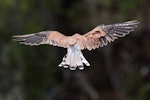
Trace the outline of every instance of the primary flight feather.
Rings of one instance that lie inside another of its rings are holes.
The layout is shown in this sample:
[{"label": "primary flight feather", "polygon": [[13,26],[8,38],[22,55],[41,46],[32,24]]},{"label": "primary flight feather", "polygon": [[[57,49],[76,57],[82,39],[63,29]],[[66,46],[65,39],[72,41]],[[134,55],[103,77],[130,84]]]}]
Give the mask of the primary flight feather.
[{"label": "primary flight feather", "polygon": [[113,41],[119,37],[123,37],[133,31],[134,31],[134,29],[139,23],[138,21],[134,20],[133,21],[129,21],[121,23],[106,25],[100,25],[88,32],[83,35],[77,34],[77,33],[71,36],[66,36],[57,31],[44,31],[37,33],[30,34],[24,35],[19,35],[13,36],[13,37],[15,41],[19,41],[19,43],[32,46],[37,45],[45,44],[49,44],[55,46],[64,47],[62,48],[67,48],[67,53],[63,58],[62,62],[57,66],[61,67],[68,68],[71,70],[75,70],[77,67],[81,70],[84,69],[84,63],[86,66],[90,66],[89,62],[86,60],[81,51],[81,50],[86,49],[90,50],[105,46],[109,43],[113,42]]}]

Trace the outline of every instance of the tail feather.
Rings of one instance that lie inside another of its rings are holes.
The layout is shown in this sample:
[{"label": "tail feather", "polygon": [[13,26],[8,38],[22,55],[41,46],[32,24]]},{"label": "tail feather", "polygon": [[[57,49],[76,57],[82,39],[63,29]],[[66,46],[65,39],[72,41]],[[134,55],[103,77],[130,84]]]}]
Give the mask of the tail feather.
[{"label": "tail feather", "polygon": [[57,66],[61,67],[64,66],[64,68],[68,68],[69,67],[64,65],[66,65],[65,62],[66,64],[66,59],[67,55],[66,54],[63,58],[62,62]]},{"label": "tail feather", "polygon": [[62,67],[63,65],[64,68],[68,68],[68,66],[70,70],[76,70],[77,67],[81,70],[85,69],[84,68],[84,63],[86,66],[90,66],[89,62],[86,60],[82,53],[80,49],[74,46],[70,46],[67,50],[67,53],[65,57],[64,55],[62,62],[57,66]]},{"label": "tail feather", "polygon": [[86,60],[82,53],[80,53],[80,55],[82,63],[83,63],[87,66],[90,66],[89,62]]},{"label": "tail feather", "polygon": [[77,62],[76,62],[78,67],[80,68],[78,69],[82,68],[80,69],[84,69],[83,64],[81,60],[80,53],[77,53],[76,57],[77,56],[76,60],[77,58]]}]

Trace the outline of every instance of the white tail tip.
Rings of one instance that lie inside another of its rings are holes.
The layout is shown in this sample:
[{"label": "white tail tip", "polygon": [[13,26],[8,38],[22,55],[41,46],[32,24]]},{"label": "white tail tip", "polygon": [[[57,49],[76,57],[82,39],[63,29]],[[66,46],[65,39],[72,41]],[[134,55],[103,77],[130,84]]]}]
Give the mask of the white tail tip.
[{"label": "white tail tip", "polygon": [[84,68],[84,63],[86,66],[90,66],[89,62],[86,60],[81,51],[81,50],[73,46],[70,46],[67,50],[67,54],[64,56],[62,62],[57,66],[61,67],[68,68],[71,70],[76,70],[78,68],[81,70],[85,69]]}]

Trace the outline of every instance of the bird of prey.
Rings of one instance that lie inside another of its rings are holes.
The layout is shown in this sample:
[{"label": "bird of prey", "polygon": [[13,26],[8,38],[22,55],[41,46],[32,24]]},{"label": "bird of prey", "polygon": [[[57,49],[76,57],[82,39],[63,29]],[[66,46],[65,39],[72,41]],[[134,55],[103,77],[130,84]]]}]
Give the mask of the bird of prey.
[{"label": "bird of prey", "polygon": [[103,24],[98,26],[92,30],[82,35],[81,35],[77,33],[71,36],[66,36],[57,31],[43,31],[38,33],[34,33],[25,35],[19,35],[13,36],[13,37],[15,41],[19,41],[19,43],[27,45],[34,46],[45,44],[47,44],[55,46],[62,47],[67,49],[67,54],[63,57],[62,62],[57,66],[61,67],[68,68],[71,70],[76,70],[76,68],[80,68],[78,69],[82,70],[84,69],[84,65],[89,66],[90,66],[89,62],[86,60],[81,51],[81,50],[88,49],[90,52],[90,50],[105,46],[109,43],[113,42],[116,39],[118,39],[118,37],[123,37],[133,31],[134,31],[135,27],[140,23],[136,20],[131,20],[133,21],[122,22],[124,23],[118,23],[114,24],[106,25]]}]

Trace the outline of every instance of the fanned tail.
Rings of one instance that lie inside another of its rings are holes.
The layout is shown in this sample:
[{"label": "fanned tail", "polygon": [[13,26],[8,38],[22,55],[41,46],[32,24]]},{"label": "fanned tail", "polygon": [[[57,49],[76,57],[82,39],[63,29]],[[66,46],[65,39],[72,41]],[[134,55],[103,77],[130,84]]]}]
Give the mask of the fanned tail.
[{"label": "fanned tail", "polygon": [[69,68],[71,70],[76,70],[77,67],[81,70],[85,69],[84,68],[84,63],[86,66],[90,66],[89,62],[86,60],[81,51],[77,46],[69,46],[71,47],[67,48],[67,54],[64,56],[62,62],[57,66],[62,67],[63,66],[65,68]]}]

